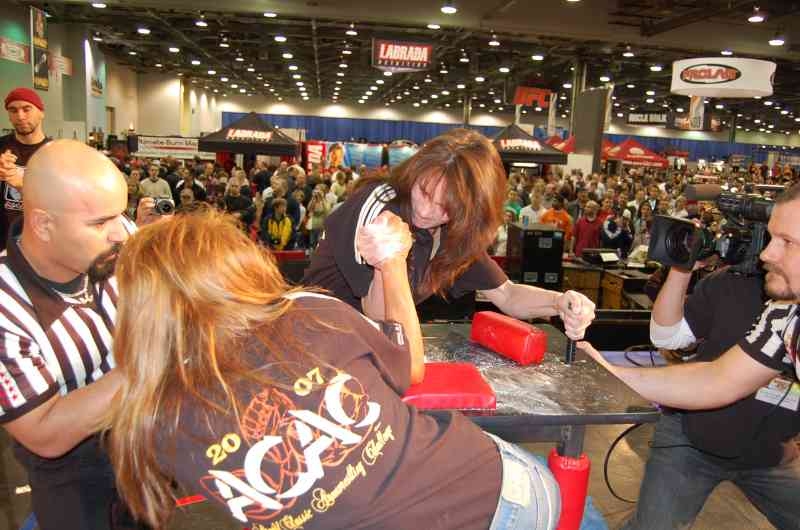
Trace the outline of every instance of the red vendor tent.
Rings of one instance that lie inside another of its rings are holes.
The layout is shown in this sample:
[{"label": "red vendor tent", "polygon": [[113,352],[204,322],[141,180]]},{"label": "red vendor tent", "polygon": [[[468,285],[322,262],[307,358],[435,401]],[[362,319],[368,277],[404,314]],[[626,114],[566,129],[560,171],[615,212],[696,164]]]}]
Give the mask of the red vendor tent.
[{"label": "red vendor tent", "polygon": [[660,155],[648,149],[632,138],[628,138],[618,145],[608,150],[607,155],[609,159],[617,160],[622,162],[622,164],[665,169],[669,166],[668,160]]},{"label": "red vendor tent", "polygon": [[[574,136],[571,136],[563,141],[553,144],[554,147],[567,154],[573,153],[575,149],[575,140]],[[608,158],[608,151],[616,146],[609,140],[603,137],[602,144],[602,153],[601,158],[604,160]]]}]

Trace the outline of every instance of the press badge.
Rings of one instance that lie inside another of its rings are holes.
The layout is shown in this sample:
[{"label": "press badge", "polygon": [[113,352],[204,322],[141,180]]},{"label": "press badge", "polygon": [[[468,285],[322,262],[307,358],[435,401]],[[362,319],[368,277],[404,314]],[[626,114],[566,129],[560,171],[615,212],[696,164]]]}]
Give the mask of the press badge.
[{"label": "press badge", "polygon": [[[759,401],[774,405],[780,403],[780,407],[793,411],[798,411],[798,406],[800,403],[800,385],[794,383],[783,377],[775,377],[768,385],[763,387],[756,393],[755,398]],[[787,392],[790,384],[792,388]]]},{"label": "press badge", "polygon": [[506,500],[520,505],[524,507],[528,506],[530,502],[530,490],[531,488],[528,467],[513,460],[504,458],[502,461],[503,467],[501,497]]}]

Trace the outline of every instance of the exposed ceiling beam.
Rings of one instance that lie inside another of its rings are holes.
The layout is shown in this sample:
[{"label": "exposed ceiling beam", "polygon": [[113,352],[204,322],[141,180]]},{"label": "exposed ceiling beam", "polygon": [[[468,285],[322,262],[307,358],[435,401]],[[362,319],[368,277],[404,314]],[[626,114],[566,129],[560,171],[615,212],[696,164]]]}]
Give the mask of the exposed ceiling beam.
[{"label": "exposed ceiling beam", "polygon": [[743,6],[748,6],[753,4],[752,0],[717,0],[700,7],[670,18],[664,19],[658,22],[654,23],[643,22],[640,32],[643,37],[650,37],[717,16],[731,12]]}]

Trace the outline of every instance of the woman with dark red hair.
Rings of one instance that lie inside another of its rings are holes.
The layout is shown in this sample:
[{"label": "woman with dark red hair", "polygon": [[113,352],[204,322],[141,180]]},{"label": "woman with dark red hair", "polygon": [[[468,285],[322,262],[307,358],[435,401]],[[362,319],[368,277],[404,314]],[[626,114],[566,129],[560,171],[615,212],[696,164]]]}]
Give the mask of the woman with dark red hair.
[{"label": "woman with dark red hair", "polygon": [[[359,180],[357,188],[349,199],[327,217],[324,232],[303,283],[324,288],[371,318],[383,318],[383,282],[380,270],[375,267],[392,248],[393,235],[385,230],[366,229],[384,211],[391,211],[410,226],[414,237],[407,264],[415,303],[419,304],[434,293],[456,298],[472,291],[479,291],[505,313],[517,318],[561,316],[569,338],[580,339],[594,317],[594,304],[582,294],[572,291],[564,293],[513,283],[487,253],[503,220],[503,203],[507,194],[507,180],[499,155],[490,141],[479,133],[465,129],[454,129],[426,143],[413,157],[394,169],[388,178],[373,177]],[[401,322],[408,329],[416,329],[416,322]]]}]

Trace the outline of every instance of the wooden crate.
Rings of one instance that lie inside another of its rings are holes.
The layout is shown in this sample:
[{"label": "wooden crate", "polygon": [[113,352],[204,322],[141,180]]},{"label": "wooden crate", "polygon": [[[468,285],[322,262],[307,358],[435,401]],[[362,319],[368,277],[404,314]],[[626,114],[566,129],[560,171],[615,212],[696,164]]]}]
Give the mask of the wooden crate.
[{"label": "wooden crate", "polygon": [[596,268],[582,267],[569,264],[565,264],[563,270],[564,275],[563,286],[564,290],[570,289],[577,290],[589,289],[596,290],[600,288],[603,274],[602,269]]}]

